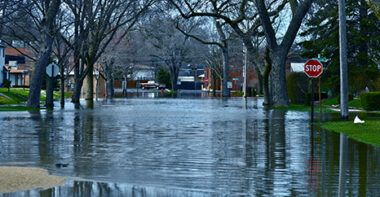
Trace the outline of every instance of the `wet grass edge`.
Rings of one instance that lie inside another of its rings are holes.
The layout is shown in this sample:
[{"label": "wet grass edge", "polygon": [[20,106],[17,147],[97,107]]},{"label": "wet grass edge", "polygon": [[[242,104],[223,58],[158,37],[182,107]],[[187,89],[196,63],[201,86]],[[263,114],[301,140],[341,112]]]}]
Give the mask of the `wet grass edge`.
[{"label": "wet grass edge", "polygon": [[380,120],[365,120],[367,121],[363,124],[354,124],[353,121],[326,122],[321,125],[326,130],[344,134],[350,138],[354,139],[358,141],[378,147],[380,146]]}]

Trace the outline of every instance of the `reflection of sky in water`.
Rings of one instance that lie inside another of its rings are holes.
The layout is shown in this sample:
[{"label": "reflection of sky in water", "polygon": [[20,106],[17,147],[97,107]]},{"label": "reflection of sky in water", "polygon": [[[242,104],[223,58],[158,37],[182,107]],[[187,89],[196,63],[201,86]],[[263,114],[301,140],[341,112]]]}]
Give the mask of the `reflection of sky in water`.
[{"label": "reflection of sky in water", "polygon": [[[221,99],[200,99],[192,98],[182,99],[164,98],[154,99],[142,98],[118,99],[96,103],[93,110],[89,109],[75,110],[68,102],[65,111],[58,108],[53,112],[14,112],[0,113],[0,121],[3,128],[8,128],[0,133],[0,165],[16,165],[37,166],[47,169],[50,173],[76,180],[81,179],[92,180],[110,183],[86,182],[69,182],[63,186],[55,188],[53,192],[58,192],[62,196],[73,191],[78,183],[82,189],[89,189],[96,194],[104,190],[118,190],[113,187],[123,188],[122,193],[126,194],[139,187],[139,191],[164,196],[204,196],[224,194],[231,195],[267,195],[286,196],[315,194],[324,196],[337,194],[339,183],[339,135],[323,131],[317,126],[311,129],[308,112],[289,112],[277,110],[264,110],[261,104],[263,100],[249,99],[245,107],[241,98],[225,100]],[[346,162],[350,163],[346,178],[353,183],[349,186],[351,194],[378,192],[380,180],[373,171],[378,173],[379,150],[349,140],[350,145],[347,151],[351,153]],[[68,168],[57,168],[55,163],[69,163]],[[362,162],[369,163],[364,169]],[[364,154],[369,155],[362,161]],[[322,118],[329,119],[329,115]]]}]

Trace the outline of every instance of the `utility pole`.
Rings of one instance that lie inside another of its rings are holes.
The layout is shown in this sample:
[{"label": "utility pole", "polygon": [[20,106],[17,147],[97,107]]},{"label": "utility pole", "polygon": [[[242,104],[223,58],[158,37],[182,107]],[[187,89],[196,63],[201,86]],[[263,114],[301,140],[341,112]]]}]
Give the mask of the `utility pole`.
[{"label": "utility pole", "polygon": [[340,64],[340,97],[341,119],[344,120],[348,120],[348,81],[347,60],[347,46],[346,29],[346,25],[345,4],[345,0],[338,0],[339,2],[339,34]]},{"label": "utility pole", "polygon": [[248,79],[247,76],[248,78],[247,69],[247,49],[245,45],[243,46],[244,60],[243,75],[243,81],[244,79],[243,86],[244,98],[247,98],[247,83]]}]

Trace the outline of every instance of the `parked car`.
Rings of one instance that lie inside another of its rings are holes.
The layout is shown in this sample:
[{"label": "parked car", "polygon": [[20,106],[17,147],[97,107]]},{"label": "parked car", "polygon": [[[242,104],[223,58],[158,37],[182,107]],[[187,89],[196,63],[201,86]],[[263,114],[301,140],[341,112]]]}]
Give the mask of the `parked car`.
[{"label": "parked car", "polygon": [[158,89],[165,88],[166,86],[165,84],[161,84],[157,83],[154,81],[149,81],[146,83],[142,83],[140,84],[142,89],[149,89],[154,88]]}]

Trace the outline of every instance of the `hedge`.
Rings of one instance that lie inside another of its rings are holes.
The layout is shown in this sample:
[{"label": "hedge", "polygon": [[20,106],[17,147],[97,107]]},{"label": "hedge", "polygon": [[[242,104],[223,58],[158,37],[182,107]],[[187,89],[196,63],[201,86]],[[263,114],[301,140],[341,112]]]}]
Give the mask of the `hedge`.
[{"label": "hedge", "polygon": [[363,108],[363,109],[372,111],[373,110],[380,110],[380,92],[370,92],[366,93],[362,93],[360,94],[361,104]]},{"label": "hedge", "polygon": [[288,75],[286,79],[287,83],[287,87],[289,99],[290,99],[291,103],[296,104],[305,104],[307,100],[305,97],[305,93],[309,92],[308,91],[308,84],[307,76],[304,74],[306,73],[292,73]]}]

